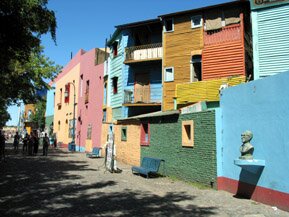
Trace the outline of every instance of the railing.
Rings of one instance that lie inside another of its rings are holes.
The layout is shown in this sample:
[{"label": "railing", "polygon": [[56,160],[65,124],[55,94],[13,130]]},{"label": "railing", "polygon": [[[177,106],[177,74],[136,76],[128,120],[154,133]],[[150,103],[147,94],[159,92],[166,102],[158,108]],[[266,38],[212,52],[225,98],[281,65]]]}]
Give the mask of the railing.
[{"label": "railing", "polygon": [[129,103],[133,103],[133,92],[129,90],[124,90],[124,104]]},{"label": "railing", "polygon": [[125,50],[126,54],[126,58],[125,61],[140,61],[154,59],[161,59],[163,55],[162,47],[162,43],[157,43],[153,44],[139,46],[129,47],[128,46]]},{"label": "railing", "polygon": [[237,85],[245,82],[245,76],[237,76],[235,77],[230,77],[210,80],[195,82],[183,84],[177,84],[176,91],[177,104],[182,104],[193,103],[201,101],[206,101],[210,102],[215,101],[219,101],[220,99],[220,93],[221,89],[226,87],[235,86]]}]

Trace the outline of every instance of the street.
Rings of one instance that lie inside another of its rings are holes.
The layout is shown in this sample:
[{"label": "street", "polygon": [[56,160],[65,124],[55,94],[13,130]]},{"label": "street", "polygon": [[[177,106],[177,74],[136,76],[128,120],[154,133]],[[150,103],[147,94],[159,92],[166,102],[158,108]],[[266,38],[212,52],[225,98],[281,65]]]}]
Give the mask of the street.
[{"label": "street", "polygon": [[26,156],[20,151],[16,155],[9,144],[7,148],[7,162],[0,162],[0,217],[9,216],[13,217],[24,216],[97,216],[223,216],[252,216],[289,216],[289,213],[250,200],[234,198],[230,193],[208,189],[199,189],[188,183],[162,177],[147,179],[131,173],[130,166],[118,163],[119,167],[123,170],[121,174],[112,174],[104,169],[104,158],[92,159],[87,159],[84,153],[71,153],[61,149],[54,150],[50,149],[47,157],[42,156],[42,148],[36,156]]}]

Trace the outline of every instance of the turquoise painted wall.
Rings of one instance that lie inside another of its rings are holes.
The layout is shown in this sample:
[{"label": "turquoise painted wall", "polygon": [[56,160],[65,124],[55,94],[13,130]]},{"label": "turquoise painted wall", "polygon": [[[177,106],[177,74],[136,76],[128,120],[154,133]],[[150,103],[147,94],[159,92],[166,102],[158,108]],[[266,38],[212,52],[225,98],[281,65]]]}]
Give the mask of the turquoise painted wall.
[{"label": "turquoise painted wall", "polygon": [[[216,182],[217,173],[216,158],[216,138],[215,115],[214,109],[209,111],[176,116],[167,116],[151,119],[150,121],[151,142],[149,147],[142,146],[141,151],[141,156],[142,158],[146,156],[160,158],[165,160],[165,169],[166,175],[180,178],[184,180],[198,182],[202,183],[206,185],[210,185],[211,181]],[[195,136],[193,148],[183,147],[182,144],[182,122],[187,120],[194,120],[194,132]],[[160,173],[165,173],[162,169]]]},{"label": "turquoise painted wall", "polygon": [[[123,64],[124,60],[124,54],[125,54],[124,50],[127,45],[128,40],[128,36],[125,32],[121,32],[115,40],[116,42],[117,40],[119,44],[118,49],[118,54],[115,58],[111,52],[110,57],[110,65],[109,78],[111,79],[114,77],[118,77],[118,93],[116,94],[113,93],[113,88],[110,89],[110,94],[111,106],[112,108],[116,108],[122,106],[123,102],[124,82],[124,71],[125,71],[127,67]],[[111,84],[112,86],[112,82],[110,82]]]},{"label": "turquoise painted wall", "polygon": [[[289,141],[288,137],[289,127],[289,87],[288,83],[289,79],[289,72],[285,72],[277,75],[229,88],[224,90],[221,99],[223,133],[222,144],[222,160],[218,160],[218,166],[222,165],[222,172],[218,175],[238,181],[241,177],[243,182],[286,193],[289,193],[289,174],[288,170],[289,154]],[[251,142],[255,149],[253,158],[265,160],[265,166],[259,177],[253,175],[248,173],[242,176],[240,167],[234,165],[234,160],[240,156],[239,148],[241,144],[241,133],[247,130],[251,130],[254,135]]]},{"label": "turquoise painted wall", "polygon": [[281,73],[289,70],[289,24],[289,4],[283,5],[252,11],[252,16],[253,44],[254,70],[254,79],[257,79]]}]

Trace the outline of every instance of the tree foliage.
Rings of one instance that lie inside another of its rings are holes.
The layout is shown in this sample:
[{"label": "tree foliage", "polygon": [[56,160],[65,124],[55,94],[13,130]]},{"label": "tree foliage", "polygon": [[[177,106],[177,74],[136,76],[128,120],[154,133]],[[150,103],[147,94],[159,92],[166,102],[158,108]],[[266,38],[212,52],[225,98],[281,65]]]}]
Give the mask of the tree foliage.
[{"label": "tree foliage", "polygon": [[60,67],[43,55],[43,49],[41,46],[41,35],[50,33],[53,40],[56,42],[56,19],[53,11],[47,8],[48,0],[0,0],[0,22],[1,26],[0,31],[0,102],[0,113],[4,114],[9,104],[17,102],[20,100],[26,103],[33,103],[37,101],[37,91],[45,88],[49,88],[45,81],[53,79],[61,69]]}]

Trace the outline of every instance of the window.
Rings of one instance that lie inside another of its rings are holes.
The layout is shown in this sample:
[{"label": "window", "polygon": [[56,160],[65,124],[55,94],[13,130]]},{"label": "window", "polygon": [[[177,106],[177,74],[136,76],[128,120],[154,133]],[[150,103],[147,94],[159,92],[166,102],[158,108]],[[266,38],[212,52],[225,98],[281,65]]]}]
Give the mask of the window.
[{"label": "window", "polygon": [[64,101],[65,103],[69,103],[70,88],[70,84],[66,84],[65,86]]},{"label": "window", "polygon": [[118,92],[118,77],[113,77],[112,80],[113,90],[113,94],[117,94]]},{"label": "window", "polygon": [[121,141],[127,141],[127,127],[121,127]]},{"label": "window", "polygon": [[60,120],[59,122],[58,120],[58,131],[60,131],[61,127],[60,129],[61,124]]},{"label": "window", "polygon": [[150,127],[149,123],[142,123],[141,126],[141,145],[144,146],[148,146],[150,143]]},{"label": "window", "polygon": [[172,67],[168,67],[164,69],[164,75],[165,73],[164,77],[164,81],[167,82],[174,81],[174,68]]},{"label": "window", "polygon": [[63,103],[62,102],[62,88],[60,88],[60,95],[59,104]]},{"label": "window", "polygon": [[118,54],[118,42],[117,41],[113,43],[112,46],[113,57],[116,57]]},{"label": "window", "polygon": [[82,97],[83,93],[83,75],[81,75],[80,78],[81,82],[80,80],[80,97]]},{"label": "window", "polygon": [[197,16],[193,16],[191,19],[191,27],[193,28],[197,28],[202,27],[202,22],[203,24],[202,17],[201,15],[195,15]]},{"label": "window", "polygon": [[171,19],[166,19],[164,23],[165,31],[166,32],[173,32],[174,30],[174,22],[173,18],[169,18]]},{"label": "window", "polygon": [[86,82],[86,86],[85,99],[85,103],[88,103],[89,101],[89,85],[90,83],[88,79]]},{"label": "window", "polygon": [[193,147],[194,145],[194,124],[193,120],[189,121],[183,121],[182,124],[182,146],[187,147]]},{"label": "window", "polygon": [[107,111],[105,110],[103,110],[103,117],[102,122],[106,122],[107,116]]},{"label": "window", "polygon": [[202,80],[202,56],[200,55],[195,55],[192,57],[191,64],[191,82],[200,81]]},{"label": "window", "polygon": [[92,129],[92,125],[90,124],[88,125],[87,134],[87,139],[90,140],[91,139]]}]

